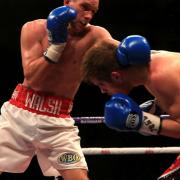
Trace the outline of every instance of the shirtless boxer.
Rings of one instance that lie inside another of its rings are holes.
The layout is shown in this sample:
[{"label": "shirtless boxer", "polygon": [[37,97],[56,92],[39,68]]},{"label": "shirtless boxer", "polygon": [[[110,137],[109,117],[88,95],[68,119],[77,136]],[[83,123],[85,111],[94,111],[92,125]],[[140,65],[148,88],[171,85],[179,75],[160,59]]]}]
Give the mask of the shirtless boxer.
[{"label": "shirtless boxer", "polygon": [[24,75],[24,81],[16,87],[10,100],[4,103],[1,109],[0,124],[0,171],[18,173],[24,172],[27,168],[33,156],[36,155],[43,173],[46,176],[55,176],[62,175],[63,179],[68,180],[88,180],[87,172],[88,168],[80,144],[80,138],[78,134],[78,129],[74,125],[74,121],[70,115],[73,103],[73,99],[80,85],[82,78],[80,70],[80,66],[84,55],[87,50],[101,39],[106,38],[112,38],[107,30],[98,26],[88,24],[98,10],[99,4],[99,0],[64,0],[64,5],[53,10],[49,15],[47,19],[40,19],[28,22],[22,27],[21,36],[21,47],[22,63]]},{"label": "shirtless boxer", "polygon": [[[176,138],[180,138],[180,58],[180,53],[165,51],[151,51],[148,42],[144,37],[137,35],[133,35],[125,38],[121,43],[114,40],[104,40],[90,48],[85,55],[85,59],[83,62],[82,69],[84,76],[84,81],[92,83],[100,88],[101,92],[112,95],[111,99],[105,104],[105,122],[108,127],[121,131],[136,131],[143,134],[160,135]],[[140,108],[131,98],[127,96],[132,89],[142,84],[156,99],[144,104]],[[180,169],[180,158],[178,157],[175,163],[162,175],[160,179],[169,179],[180,177],[179,173]]]}]

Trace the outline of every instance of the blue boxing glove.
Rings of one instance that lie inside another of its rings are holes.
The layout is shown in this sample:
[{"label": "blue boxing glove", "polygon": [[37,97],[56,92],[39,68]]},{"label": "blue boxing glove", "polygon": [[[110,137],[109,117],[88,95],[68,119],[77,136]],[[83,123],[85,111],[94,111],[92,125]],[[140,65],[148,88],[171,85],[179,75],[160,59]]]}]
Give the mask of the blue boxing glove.
[{"label": "blue boxing glove", "polygon": [[142,111],[136,102],[135,102],[129,97],[123,94],[116,94],[111,97],[111,98],[105,105],[104,113],[105,117],[105,123],[109,128],[114,129],[118,131],[133,131],[141,133],[141,134],[156,135],[159,133],[161,122],[159,117]]},{"label": "blue boxing glove", "polygon": [[50,45],[44,55],[50,62],[57,63],[61,55],[61,54],[65,47],[67,39],[68,34],[67,29],[69,22],[70,22],[76,18],[77,14],[76,10],[68,6],[61,6],[51,11],[47,19],[47,23],[48,39],[50,43]]},{"label": "blue boxing glove", "polygon": [[128,36],[124,39],[122,41],[119,45],[116,52],[116,55],[118,63],[123,66],[136,65],[146,64],[149,63],[150,59],[150,53],[151,55],[150,47],[149,43],[147,41],[143,36],[137,35],[130,35],[132,36]]}]

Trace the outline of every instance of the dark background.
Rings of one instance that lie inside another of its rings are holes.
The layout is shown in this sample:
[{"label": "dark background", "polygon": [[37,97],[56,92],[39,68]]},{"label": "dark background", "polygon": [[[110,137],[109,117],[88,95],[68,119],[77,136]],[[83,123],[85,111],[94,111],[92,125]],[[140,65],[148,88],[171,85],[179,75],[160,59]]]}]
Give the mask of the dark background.
[{"label": "dark background", "polygon": [[[96,24],[104,27],[109,30],[112,35],[115,39],[121,40],[128,35],[135,34],[143,35],[148,39],[152,49],[175,51],[179,51],[180,33],[179,17],[180,12],[177,0],[101,0],[99,10],[91,24]],[[20,46],[19,41],[21,28],[24,23],[33,19],[46,18],[49,12],[56,7],[62,5],[62,1],[34,0],[29,1],[11,0],[1,0],[0,5],[0,33],[1,37],[0,44],[1,63],[0,78],[0,102],[2,106],[4,101],[8,100],[16,84],[22,82],[23,77],[21,63]],[[122,155],[86,156],[90,171],[89,175],[92,180],[155,180],[174,160],[177,154],[152,154],[150,155]],[[179,146],[179,140],[167,137],[149,136],[143,136],[137,133],[120,133],[109,129],[102,124],[98,125],[79,125],[82,147],[151,147],[174,146]],[[107,95],[102,95],[97,87],[90,86],[86,84],[82,84],[75,98],[72,116],[103,116],[103,108],[104,104],[108,99]],[[0,179],[14,180],[38,178],[39,179],[54,179],[44,177],[41,173],[35,157],[30,166],[24,174],[3,174]],[[130,95],[137,103],[141,103],[151,98],[151,96],[142,86],[133,90]]]}]

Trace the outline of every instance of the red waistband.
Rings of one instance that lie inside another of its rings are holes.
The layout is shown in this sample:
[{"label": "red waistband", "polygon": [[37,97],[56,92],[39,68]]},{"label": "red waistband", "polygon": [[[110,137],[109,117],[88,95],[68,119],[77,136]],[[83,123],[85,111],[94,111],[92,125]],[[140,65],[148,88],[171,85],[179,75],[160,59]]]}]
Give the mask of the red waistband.
[{"label": "red waistband", "polygon": [[42,93],[37,92],[31,89],[29,89],[21,84],[18,84],[14,91],[10,100],[9,101],[9,102],[17,107],[27,110],[34,113],[56,117],[66,117],[70,116],[70,113],[72,109],[73,104],[72,100],[66,99],[61,98],[56,96],[49,96],[45,95]]}]

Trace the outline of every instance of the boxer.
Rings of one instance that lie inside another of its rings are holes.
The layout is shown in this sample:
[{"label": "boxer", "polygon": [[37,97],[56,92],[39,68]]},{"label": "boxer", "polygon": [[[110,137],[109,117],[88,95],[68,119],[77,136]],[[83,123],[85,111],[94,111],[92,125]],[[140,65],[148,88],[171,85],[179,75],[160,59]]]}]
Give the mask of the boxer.
[{"label": "boxer", "polygon": [[36,155],[42,171],[45,176],[62,176],[64,180],[88,180],[88,167],[83,153],[81,147],[78,127],[74,125],[74,121],[70,114],[73,107],[73,99],[82,81],[82,77],[80,68],[85,52],[101,39],[112,38],[109,32],[104,28],[90,24],[91,19],[93,18],[99,7],[99,0],[64,0],[64,5],[56,8],[52,10],[46,19],[39,19],[28,22],[23,25],[21,32],[21,53],[24,78],[22,82],[17,84],[10,100],[4,103],[1,109],[0,124],[0,171],[4,172],[21,173],[27,169],[32,158]]},{"label": "boxer", "polygon": [[[99,87],[102,93],[106,93],[112,97],[105,105],[104,114],[105,112],[105,122],[108,127],[120,131],[135,131],[143,134],[168,136],[174,138],[180,138],[180,113],[179,109],[180,105],[180,53],[165,51],[157,51],[151,50],[149,43],[145,37],[138,35],[130,35],[122,40],[121,42],[110,39],[103,40],[88,50],[83,61],[82,70],[85,82],[89,82]],[[143,86],[155,97],[155,101],[150,101],[141,106],[141,107],[128,96],[131,90],[138,86]],[[170,176],[177,180],[177,171],[179,171],[179,158],[175,163],[173,170],[170,170],[168,175],[163,177],[164,180]],[[159,109],[157,114],[157,109],[154,109],[155,107]]]}]

